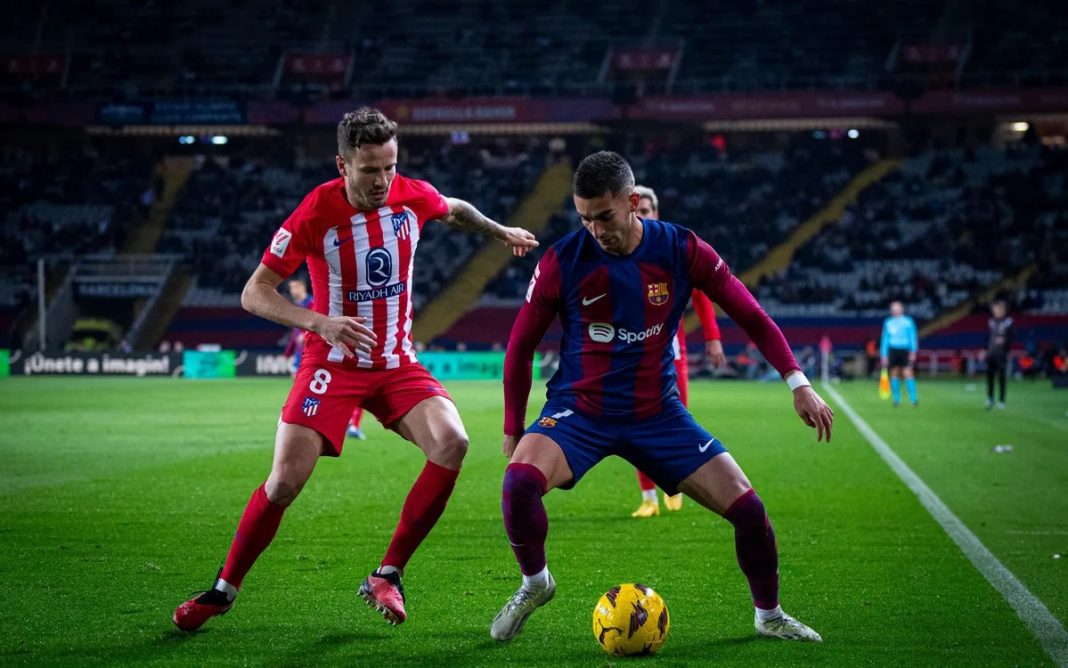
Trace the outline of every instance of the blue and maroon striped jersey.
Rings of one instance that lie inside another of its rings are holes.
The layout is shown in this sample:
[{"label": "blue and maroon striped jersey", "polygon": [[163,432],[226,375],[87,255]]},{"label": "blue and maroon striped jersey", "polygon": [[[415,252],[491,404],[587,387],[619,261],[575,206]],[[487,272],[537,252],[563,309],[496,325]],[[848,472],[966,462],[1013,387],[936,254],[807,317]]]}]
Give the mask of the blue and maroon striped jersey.
[{"label": "blue and maroon striped jersey", "polygon": [[686,228],[661,221],[643,220],[644,232],[638,247],[627,256],[607,254],[584,228],[568,234],[546,251],[535,271],[522,308],[512,330],[505,362],[505,434],[522,434],[531,380],[530,365],[534,350],[554,318],[559,317],[563,328],[560,367],[548,383],[547,400],[589,416],[622,419],[643,419],[661,412],[677,391],[671,344],[693,289],[702,290],[744,329],[782,375],[799,368],[782,334],[712,248]]}]

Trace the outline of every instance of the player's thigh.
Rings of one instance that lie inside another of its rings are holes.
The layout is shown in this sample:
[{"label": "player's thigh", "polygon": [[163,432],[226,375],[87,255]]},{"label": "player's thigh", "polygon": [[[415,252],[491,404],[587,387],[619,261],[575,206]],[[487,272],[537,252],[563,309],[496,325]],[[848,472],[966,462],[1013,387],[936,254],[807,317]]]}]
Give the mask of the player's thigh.
[{"label": "player's thigh", "polygon": [[510,460],[511,464],[528,464],[537,467],[545,477],[547,482],[546,491],[565,485],[572,480],[574,476],[563,451],[559,444],[551,438],[541,433],[532,433],[528,432],[520,440]]},{"label": "player's thigh", "polygon": [[708,461],[678,484],[679,490],[703,506],[721,515],[729,508],[731,504],[752,487],[750,482],[729,452],[723,452]]},{"label": "player's thigh", "polygon": [[320,434],[328,445],[323,454],[331,456],[339,456],[344,446],[345,434],[353,409],[363,400],[372,385],[361,371],[328,361],[313,359],[305,354],[282,411],[281,422],[305,427]]},{"label": "player's thigh", "polygon": [[452,469],[459,468],[466,453],[469,440],[457,409],[451,400],[442,396],[431,396],[422,400],[407,412],[395,425],[397,432],[420,448],[431,462]]},{"label": "player's thigh", "polygon": [[310,477],[320,456],[324,454],[329,447],[325,438],[315,430],[305,426],[280,421],[276,434],[274,455],[271,472],[268,478],[265,488],[268,497],[272,502],[286,506],[293,501]]},{"label": "player's thigh", "polygon": [[710,460],[726,450],[722,443],[696,421],[677,397],[666,402],[662,412],[648,419],[628,423],[620,429],[621,445],[618,454],[637,467],[669,495],[678,493],[680,483]]},{"label": "player's thigh", "polygon": [[[616,452],[618,445],[615,426],[608,421],[589,418],[567,407],[547,404],[536,421],[530,425],[517,448],[517,452],[524,450],[523,460],[516,459],[515,453],[510,461],[521,463],[533,463],[532,457],[544,457],[545,468],[538,464],[550,483],[549,488],[556,487],[567,489],[573,488],[585,474],[605,457]],[[545,452],[538,452],[532,444],[546,444]]]}]

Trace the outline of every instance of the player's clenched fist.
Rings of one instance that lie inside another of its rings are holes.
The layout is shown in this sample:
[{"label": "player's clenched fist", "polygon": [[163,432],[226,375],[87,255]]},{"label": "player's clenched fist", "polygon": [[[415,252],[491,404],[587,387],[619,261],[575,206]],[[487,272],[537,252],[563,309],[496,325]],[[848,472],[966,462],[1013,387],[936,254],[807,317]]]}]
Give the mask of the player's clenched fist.
[{"label": "player's clenched fist", "polygon": [[823,440],[830,441],[833,422],[833,411],[815,391],[809,386],[803,386],[794,390],[794,406],[797,413],[807,425],[817,430],[817,441]]},{"label": "player's clenched fist", "polygon": [[369,352],[373,349],[377,340],[375,333],[363,324],[367,319],[363,317],[334,316],[323,319],[314,330],[329,344],[341,349],[346,357],[353,357],[355,348]]}]

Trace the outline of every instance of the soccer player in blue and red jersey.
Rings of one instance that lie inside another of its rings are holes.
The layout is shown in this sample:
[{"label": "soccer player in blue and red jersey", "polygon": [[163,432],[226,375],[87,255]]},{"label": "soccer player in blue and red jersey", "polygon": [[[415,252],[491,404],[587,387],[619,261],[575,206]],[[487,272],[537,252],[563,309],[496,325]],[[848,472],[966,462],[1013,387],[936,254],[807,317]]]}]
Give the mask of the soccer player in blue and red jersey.
[{"label": "soccer player in blue and red jersey", "polygon": [[[464,200],[443,197],[431,184],[397,174],[397,125],[375,109],[363,107],[344,116],[338,126],[337,178],[315,187],[277,231],[241,294],[243,307],[257,316],[308,332],[306,348],[278,424],[271,475],[253,493],[241,517],[223,567],[210,590],[178,606],[172,620],[182,630],[191,631],[230,609],[248,571],[274,538],[284,514],[309,479],[320,457],[340,457],[347,425],[355,407],[362,406],[425,453],[426,464],[406,497],[394,535],[378,568],[365,578],[357,593],[394,625],[407,619],[401,578],[408,561],[439,519],[452,492],[468,443],[464,426],[445,388],[417,361],[411,337],[413,306],[410,298],[416,249],[425,224],[437,219],[451,227],[497,238],[519,255],[538,245],[530,231],[496,224]],[[293,304],[276,291],[281,282],[306,262],[315,295],[310,309]]]},{"label": "soccer player in blue and red jersey", "polygon": [[[523,583],[492,621],[491,636],[504,642],[518,634],[533,611],[554,597],[556,585],[547,567],[545,544],[549,524],[542,498],[551,488],[572,488],[591,467],[608,455],[621,456],[648,474],[668,493],[682,492],[734,525],[737,560],[749,583],[755,607],[755,631],[762,636],[819,641],[819,634],[783,612],[780,606],[776,539],[763,504],[740,467],[717,439],[694,420],[678,398],[670,344],[692,289],[700,289],[740,325],[784,378],[793,395],[794,408],[805,423],[817,430],[817,440],[830,439],[834,413],[810,386],[779,329],[711,247],[687,228],[637,216],[639,198],[629,164],[616,153],[601,151],[585,158],[574,174],[574,203],[584,228],[567,235],[547,250],[535,271],[509,341],[505,364],[504,455],[511,457],[503,482],[502,507],[506,532],[520,567]],[[563,333],[560,367],[548,383],[547,400],[539,418],[523,432],[531,379],[531,361],[536,346],[555,317],[561,318]]]}]

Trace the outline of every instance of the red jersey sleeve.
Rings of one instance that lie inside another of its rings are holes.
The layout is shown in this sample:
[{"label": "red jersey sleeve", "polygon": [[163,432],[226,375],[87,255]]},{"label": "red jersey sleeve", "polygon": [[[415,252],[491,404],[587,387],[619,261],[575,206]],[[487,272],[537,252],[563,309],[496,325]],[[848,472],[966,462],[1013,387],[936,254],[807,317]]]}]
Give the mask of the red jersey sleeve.
[{"label": "red jersey sleeve", "polygon": [[290,276],[304,261],[312,245],[310,241],[310,230],[314,214],[317,194],[313,192],[298,206],[275,233],[270,244],[263,254],[260,262],[284,278]]},{"label": "red jersey sleeve", "polygon": [[714,308],[712,302],[702,291],[695,289],[692,294],[692,301],[696,313],[702,327],[704,340],[705,342],[721,340],[721,334],[716,320]]},{"label": "red jersey sleeve", "polygon": [[800,371],[800,367],[780,329],[766,313],[745,286],[731,272],[727,265],[711,246],[691,232],[686,241],[686,260],[691,283],[722,307],[726,314],[734,320],[746,333],[773,367],[784,377],[791,371]]},{"label": "red jersey sleeve", "polygon": [[504,434],[514,436],[522,434],[525,428],[526,411],[532,380],[532,359],[537,346],[559,311],[561,300],[561,274],[555,251],[551,247],[542,258],[535,270],[529,285],[525,301],[513,325],[507,348],[504,367]]},{"label": "red jersey sleeve", "polygon": [[414,195],[411,206],[418,219],[420,228],[428,221],[441,218],[448,214],[449,208],[447,200],[428,182],[409,178],[408,183],[412,189]]}]

